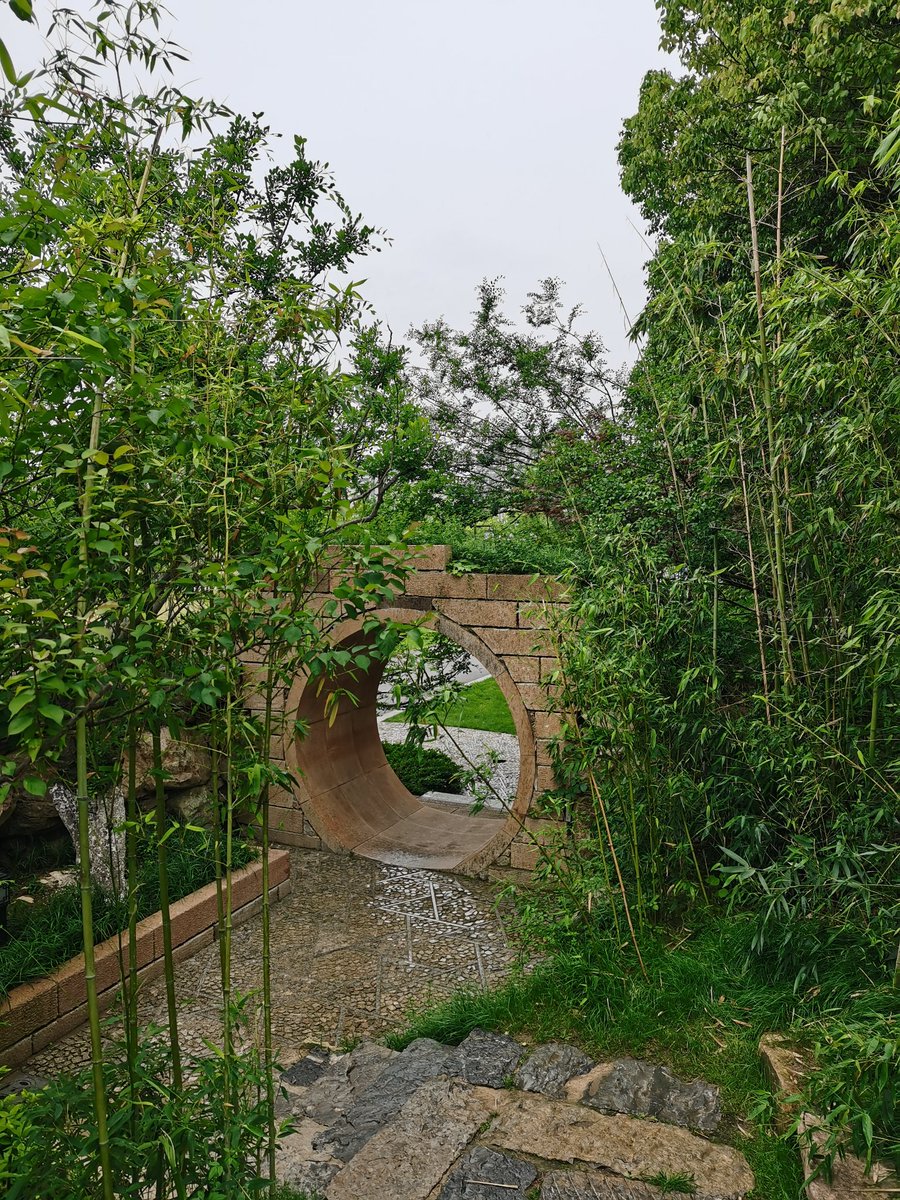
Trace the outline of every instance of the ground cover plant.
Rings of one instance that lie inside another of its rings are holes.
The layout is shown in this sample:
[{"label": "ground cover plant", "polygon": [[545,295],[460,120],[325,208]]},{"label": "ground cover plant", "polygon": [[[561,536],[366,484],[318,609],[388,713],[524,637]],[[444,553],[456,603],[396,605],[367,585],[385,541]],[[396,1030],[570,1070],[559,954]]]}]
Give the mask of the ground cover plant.
[{"label": "ground cover plant", "polygon": [[420,746],[404,742],[395,744],[385,743],[384,750],[388,763],[406,788],[414,795],[421,795],[429,791],[459,793],[461,789],[461,773],[458,764],[445,753],[432,747]]},{"label": "ground cover plant", "polygon": [[[0,997],[18,985],[48,974],[82,951],[81,904],[79,885],[74,883],[35,897],[35,887],[28,888],[29,898],[36,903],[26,903],[15,895],[11,904],[7,940],[0,944]],[[173,823],[169,823],[167,840],[168,852],[169,900],[174,903],[215,879],[216,859],[212,838],[203,830]],[[143,824],[137,837],[136,916],[139,920],[160,910],[160,889],[157,865],[157,839],[153,827]],[[95,887],[92,898],[95,942],[105,940],[127,929],[129,913],[127,903]],[[246,866],[253,856],[252,843],[236,835],[232,856],[234,870]]]}]

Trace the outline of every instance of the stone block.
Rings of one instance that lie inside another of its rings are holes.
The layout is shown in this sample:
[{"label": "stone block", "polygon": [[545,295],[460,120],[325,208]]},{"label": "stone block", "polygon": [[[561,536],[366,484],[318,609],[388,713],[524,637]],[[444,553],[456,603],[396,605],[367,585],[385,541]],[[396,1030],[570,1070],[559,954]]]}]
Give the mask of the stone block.
[{"label": "stone block", "polygon": [[88,1020],[88,1011],[85,1003],[63,1014],[49,1024],[34,1032],[32,1040],[32,1053],[37,1054],[48,1046],[57,1042],[78,1028]]},{"label": "stone block", "polygon": [[481,574],[455,576],[442,572],[427,572],[411,575],[405,584],[405,596],[424,596],[433,598],[456,599],[472,599],[483,600],[487,599],[486,577]]},{"label": "stone block", "polygon": [[[214,882],[170,906],[171,934],[173,947],[188,941],[206,928],[215,924],[217,919],[217,897],[216,886]],[[160,927],[156,943],[156,958],[162,955],[162,928]],[[233,900],[234,908],[240,904],[241,900]]]},{"label": "stone block", "polygon": [[177,964],[191,957],[200,950],[211,944],[214,940],[215,934],[215,929],[211,927],[203,930],[191,938],[177,945],[173,945],[173,959]]},{"label": "stone block", "polygon": [[595,1063],[576,1047],[567,1044],[551,1042],[537,1047],[524,1063],[519,1067],[514,1076],[517,1088],[531,1092],[537,1092],[550,1097],[561,1098],[565,1095],[566,1085],[574,1076],[585,1074]]},{"label": "stone block", "polygon": [[503,662],[509,672],[512,679],[518,683],[539,683],[541,670],[540,664],[542,660],[536,656],[509,655],[504,657]]},{"label": "stone block", "polygon": [[412,546],[408,548],[411,553],[410,565],[417,571],[446,571],[451,558],[451,547],[444,545],[428,545],[424,546]]},{"label": "stone block", "polygon": [[549,739],[558,737],[566,726],[567,722],[562,714],[554,711],[532,711],[531,721],[534,734],[537,739]]},{"label": "stone block", "polygon": [[544,685],[523,683],[518,688],[521,698],[527,709],[533,712],[540,711],[552,711],[557,702],[552,695],[553,688],[548,689]]},{"label": "stone block", "polygon": [[32,1038],[28,1036],[0,1050],[0,1064],[11,1069],[21,1065],[29,1059],[33,1053],[32,1046]]},{"label": "stone block", "polygon": [[273,887],[288,880],[290,876],[290,856],[288,852],[281,850],[269,850],[269,886]]},{"label": "stone block", "polygon": [[567,606],[558,604],[529,601],[517,604],[517,623],[519,628],[548,630],[553,629],[560,614]]},{"label": "stone block", "polygon": [[532,843],[525,843],[514,841],[510,847],[510,866],[514,869],[531,871],[537,866],[540,856],[538,848]]},{"label": "stone block", "polygon": [[516,629],[517,624],[517,607],[514,602],[504,601],[439,599],[434,602],[436,610],[454,622],[465,627]]},{"label": "stone block", "polygon": [[554,653],[547,631],[520,629],[513,627],[499,629],[486,626],[474,630],[492,651],[502,657],[507,655],[528,656]]},{"label": "stone block", "polygon": [[24,984],[12,989],[0,1007],[0,1047],[7,1065],[13,1065],[7,1061],[6,1053],[26,1038],[30,1041],[32,1033],[57,1017],[59,1000],[58,983],[52,977]]},{"label": "stone block", "polygon": [[536,770],[535,783],[535,791],[539,793],[546,791],[553,791],[556,786],[556,782],[554,772],[552,767],[548,765],[539,765]]},{"label": "stone block", "polygon": [[568,593],[565,585],[550,577],[527,575],[503,574],[488,574],[486,578],[487,598],[520,601],[562,601]]}]

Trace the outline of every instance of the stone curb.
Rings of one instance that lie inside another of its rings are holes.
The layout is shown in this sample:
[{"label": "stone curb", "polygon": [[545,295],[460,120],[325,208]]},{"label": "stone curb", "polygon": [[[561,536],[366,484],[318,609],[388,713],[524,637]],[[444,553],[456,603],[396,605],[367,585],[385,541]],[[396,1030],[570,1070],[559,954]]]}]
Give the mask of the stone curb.
[{"label": "stone curb", "polygon": [[[83,955],[77,955],[47,977],[15,987],[0,1004],[0,1065],[13,1068],[74,1030],[87,1019]],[[170,906],[174,960],[184,960],[215,940],[217,923],[216,885],[214,881]],[[139,980],[154,979],[164,972],[162,924],[159,911],[137,925],[136,956]],[[262,863],[258,861],[232,874],[233,926],[240,925],[259,912],[262,904]],[[95,963],[100,1009],[110,1008],[119,993],[121,965],[118,935],[95,946]],[[291,893],[290,858],[286,850],[269,850],[269,897],[276,902]],[[122,944],[122,961],[127,965],[128,947]]]}]

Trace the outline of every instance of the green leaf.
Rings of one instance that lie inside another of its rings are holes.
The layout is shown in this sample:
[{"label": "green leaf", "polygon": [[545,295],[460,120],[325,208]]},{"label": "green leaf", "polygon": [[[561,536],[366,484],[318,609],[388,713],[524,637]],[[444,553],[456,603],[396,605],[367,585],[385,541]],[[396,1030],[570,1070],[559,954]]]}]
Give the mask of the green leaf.
[{"label": "green leaf", "polygon": [[47,784],[44,780],[34,777],[28,777],[23,780],[23,785],[26,792],[31,795],[36,796],[42,796],[46,794],[47,790]]},{"label": "green leaf", "polygon": [[22,709],[33,701],[35,697],[35,691],[29,688],[20,692],[9,702],[8,709],[11,716],[15,716]]},{"label": "green leaf", "polygon": [[10,7],[14,14],[21,20],[25,22],[33,22],[34,18],[32,0],[9,0]]},{"label": "green leaf", "polygon": [[8,735],[13,736],[29,728],[32,724],[32,718],[30,713],[21,713],[12,719],[8,727]]},{"label": "green leaf", "polygon": [[38,706],[38,711],[47,719],[57,724],[61,724],[65,718],[66,714],[65,710],[58,705],[48,702],[41,702]]},{"label": "green leaf", "polygon": [[16,86],[17,82],[17,76],[10,55],[4,42],[0,38],[0,67],[11,85]]}]

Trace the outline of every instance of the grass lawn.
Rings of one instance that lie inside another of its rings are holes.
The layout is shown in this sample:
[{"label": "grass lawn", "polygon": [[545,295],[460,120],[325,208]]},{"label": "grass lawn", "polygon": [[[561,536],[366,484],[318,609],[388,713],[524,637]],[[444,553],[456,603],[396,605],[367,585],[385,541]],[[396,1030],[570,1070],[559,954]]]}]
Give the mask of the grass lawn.
[{"label": "grass lawn", "polygon": [[[459,699],[448,711],[443,723],[450,727],[474,729],[502,733],[515,734],[515,727],[506,699],[493,677],[470,684],[463,690]],[[401,712],[388,719],[394,722],[402,722],[405,716]]]}]

